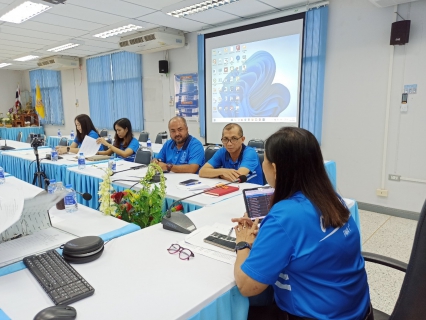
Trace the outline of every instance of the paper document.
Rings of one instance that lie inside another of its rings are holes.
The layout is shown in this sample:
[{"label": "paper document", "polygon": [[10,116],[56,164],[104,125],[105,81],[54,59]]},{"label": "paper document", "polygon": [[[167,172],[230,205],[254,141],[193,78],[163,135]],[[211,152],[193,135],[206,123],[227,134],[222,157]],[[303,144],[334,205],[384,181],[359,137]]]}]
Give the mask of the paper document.
[{"label": "paper document", "polygon": [[83,153],[84,155],[84,157],[90,157],[96,155],[101,145],[96,143],[96,139],[91,138],[90,136],[86,135],[79,150],[79,153]]},{"label": "paper document", "polygon": [[24,203],[24,199],[21,192],[15,188],[7,185],[3,184],[0,189],[0,233],[4,231],[17,222],[21,216],[22,211]]}]

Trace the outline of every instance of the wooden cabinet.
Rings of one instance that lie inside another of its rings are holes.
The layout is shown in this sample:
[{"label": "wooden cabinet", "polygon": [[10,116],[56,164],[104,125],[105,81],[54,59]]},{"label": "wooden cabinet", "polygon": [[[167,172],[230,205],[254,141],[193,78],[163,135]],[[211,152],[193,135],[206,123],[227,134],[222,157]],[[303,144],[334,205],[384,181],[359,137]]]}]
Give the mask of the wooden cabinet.
[{"label": "wooden cabinet", "polygon": [[37,114],[35,113],[25,113],[27,114],[23,114],[15,115],[15,117],[12,123],[13,125],[13,127],[24,127],[26,126],[25,122],[29,122],[30,124],[30,126],[39,126],[39,118]]}]

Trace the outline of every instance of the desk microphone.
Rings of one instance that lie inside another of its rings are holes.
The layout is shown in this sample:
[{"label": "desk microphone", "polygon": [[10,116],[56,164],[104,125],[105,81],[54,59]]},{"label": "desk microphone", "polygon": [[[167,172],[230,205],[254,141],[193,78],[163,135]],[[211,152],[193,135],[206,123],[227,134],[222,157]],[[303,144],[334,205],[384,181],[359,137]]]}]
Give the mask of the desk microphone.
[{"label": "desk microphone", "polygon": [[118,171],[112,172],[111,176],[117,173],[119,173],[131,170],[137,170],[142,168],[146,168],[147,166],[144,164],[140,164],[142,165],[131,167],[133,168],[130,168]]},{"label": "desk microphone", "polygon": [[74,190],[74,191],[82,196],[84,200],[88,201],[92,199],[92,195],[88,193],[81,193],[77,191]]},{"label": "desk microphone", "polygon": [[[13,150],[16,148],[8,146],[7,145],[7,140],[5,139],[4,138],[5,144],[3,147],[0,147],[0,150]],[[1,141],[1,136],[0,139]]]},{"label": "desk microphone", "polygon": [[178,202],[204,193],[233,183],[243,183],[247,181],[247,176],[241,175],[234,181],[224,184],[217,185],[211,188],[206,189],[201,192],[179,199],[173,202],[167,211],[161,222],[164,229],[182,233],[188,234],[196,230],[196,227],[190,219],[186,215],[179,211],[172,212],[172,209]]}]

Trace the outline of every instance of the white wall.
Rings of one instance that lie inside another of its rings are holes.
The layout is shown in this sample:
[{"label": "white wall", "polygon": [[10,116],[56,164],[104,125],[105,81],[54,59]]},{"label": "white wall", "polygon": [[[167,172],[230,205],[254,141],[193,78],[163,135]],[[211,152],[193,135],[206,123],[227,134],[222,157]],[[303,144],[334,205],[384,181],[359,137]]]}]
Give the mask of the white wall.
[{"label": "white wall", "polygon": [[[337,183],[339,191],[346,197],[354,198],[358,201],[393,208],[419,212],[426,195],[426,184],[410,182],[395,182],[387,180],[387,174],[394,173],[408,177],[426,180],[426,151],[424,147],[426,134],[426,105],[426,65],[424,60],[426,56],[426,1],[421,1],[399,6],[399,12],[405,19],[411,19],[410,42],[404,46],[396,46],[392,70],[392,91],[390,109],[389,136],[387,153],[385,189],[389,191],[387,199],[376,196],[376,189],[381,187],[381,176],[384,139],[388,74],[391,47],[389,43],[391,24],[394,20],[393,7],[383,8],[376,8],[368,1],[337,0],[331,2],[329,10],[328,42],[327,51],[322,148],[325,158],[335,160],[337,164]],[[418,93],[409,97],[409,110],[407,114],[400,114],[399,107],[404,84],[418,84]]]},{"label": "white wall", "polygon": [[16,99],[15,96],[16,90],[19,83],[21,92],[27,90],[29,90],[29,86],[27,86],[27,81],[23,71],[4,70],[0,69],[0,113],[3,113],[3,118],[11,107],[14,107]]}]

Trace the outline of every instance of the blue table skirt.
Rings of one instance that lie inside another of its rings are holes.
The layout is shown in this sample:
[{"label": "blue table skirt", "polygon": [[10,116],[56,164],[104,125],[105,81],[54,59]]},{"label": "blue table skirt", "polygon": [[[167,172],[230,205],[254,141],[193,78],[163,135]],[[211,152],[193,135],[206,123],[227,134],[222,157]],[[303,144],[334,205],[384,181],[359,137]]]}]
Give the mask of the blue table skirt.
[{"label": "blue table skirt", "polygon": [[326,163],[325,164],[325,168],[331,183],[335,191],[337,191],[337,187],[336,168],[336,164],[334,161],[330,161]]},{"label": "blue table skirt", "polygon": [[[47,139],[46,145],[52,148],[56,147],[59,143],[61,139],[62,138],[60,138],[56,136],[49,136]],[[68,145],[71,145],[74,140],[68,139]]]},{"label": "blue table skirt", "polygon": [[18,133],[21,132],[23,133],[21,142],[26,142],[27,138],[30,133],[43,134],[44,136],[44,128],[42,127],[16,127],[10,128],[0,127],[0,137],[3,139],[12,140],[16,140],[17,138]]}]

